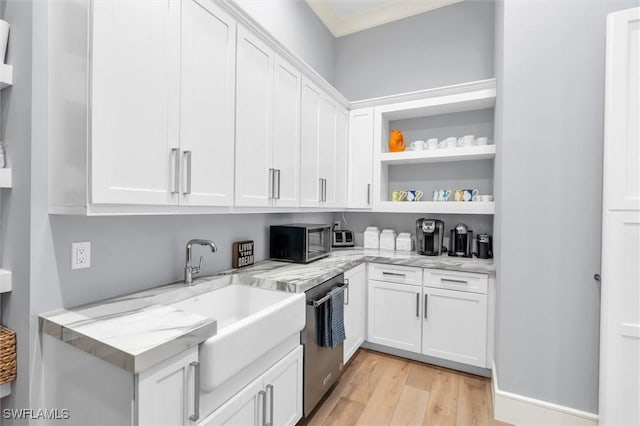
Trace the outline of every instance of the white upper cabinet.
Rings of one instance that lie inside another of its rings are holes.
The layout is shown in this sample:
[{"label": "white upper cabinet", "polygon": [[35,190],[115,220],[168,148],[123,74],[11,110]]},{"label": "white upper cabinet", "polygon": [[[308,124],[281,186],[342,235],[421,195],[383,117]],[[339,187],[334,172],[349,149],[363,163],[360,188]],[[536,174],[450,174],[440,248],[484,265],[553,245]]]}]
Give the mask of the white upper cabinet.
[{"label": "white upper cabinet", "polygon": [[334,99],[327,95],[306,79],[303,79],[302,96],[301,139],[301,207],[339,207],[346,206],[347,153],[348,114]]},{"label": "white upper cabinet", "polygon": [[180,137],[182,179],[180,204],[205,206],[228,205],[233,204],[234,112],[236,23],[232,18],[208,1],[182,0],[182,58]]},{"label": "white upper cabinet", "polygon": [[237,54],[236,124],[236,164],[235,168],[236,186],[235,204],[241,206],[268,206],[272,197],[273,186],[271,166],[271,128],[274,55],[273,51],[255,36],[240,25],[238,31]]},{"label": "white upper cabinet", "polygon": [[349,175],[348,208],[371,208],[372,204],[373,162],[373,133],[374,123],[373,108],[365,108],[351,111],[349,119]]},{"label": "white upper cabinet", "polygon": [[300,71],[280,57],[276,56],[274,79],[272,147],[272,167],[274,171],[274,192],[273,197],[275,206],[282,207],[297,207],[299,203],[300,181],[300,122],[301,100],[301,85],[302,77]]},{"label": "white upper cabinet", "polygon": [[179,77],[180,3],[168,0],[129,2],[109,0],[95,0],[93,4],[91,103],[91,201],[95,203],[118,204],[178,204],[178,198],[172,180],[179,141]]}]

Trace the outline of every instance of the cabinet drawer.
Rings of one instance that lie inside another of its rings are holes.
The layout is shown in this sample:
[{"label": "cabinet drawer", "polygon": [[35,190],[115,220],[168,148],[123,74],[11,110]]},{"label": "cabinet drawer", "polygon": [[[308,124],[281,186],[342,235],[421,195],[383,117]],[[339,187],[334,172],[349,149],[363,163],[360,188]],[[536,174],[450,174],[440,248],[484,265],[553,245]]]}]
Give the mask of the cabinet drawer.
[{"label": "cabinet drawer", "polygon": [[369,265],[369,278],[375,280],[420,286],[422,283],[422,268],[410,267],[404,266],[373,263]]},{"label": "cabinet drawer", "polygon": [[442,288],[472,292],[476,293],[487,294],[488,280],[488,276],[485,274],[443,270],[424,269],[424,285],[430,287]]}]

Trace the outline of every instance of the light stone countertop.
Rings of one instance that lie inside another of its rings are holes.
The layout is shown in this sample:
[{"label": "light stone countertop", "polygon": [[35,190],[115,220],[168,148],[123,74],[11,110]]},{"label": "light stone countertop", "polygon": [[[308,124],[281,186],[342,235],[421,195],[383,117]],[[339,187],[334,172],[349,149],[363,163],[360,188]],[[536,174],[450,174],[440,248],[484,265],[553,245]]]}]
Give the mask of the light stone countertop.
[{"label": "light stone countertop", "polygon": [[214,276],[197,278],[192,286],[175,283],[87,305],[40,314],[40,331],[135,374],[202,342],[217,333],[217,320],[174,308],[171,304],[233,284],[243,284],[264,288],[297,293],[303,292],[362,263],[368,262],[491,274],[495,274],[494,260],[470,259],[445,256],[431,257],[405,252],[353,248],[335,250],[327,257],[308,264],[297,264],[275,261],[263,261],[246,268],[226,271]]}]

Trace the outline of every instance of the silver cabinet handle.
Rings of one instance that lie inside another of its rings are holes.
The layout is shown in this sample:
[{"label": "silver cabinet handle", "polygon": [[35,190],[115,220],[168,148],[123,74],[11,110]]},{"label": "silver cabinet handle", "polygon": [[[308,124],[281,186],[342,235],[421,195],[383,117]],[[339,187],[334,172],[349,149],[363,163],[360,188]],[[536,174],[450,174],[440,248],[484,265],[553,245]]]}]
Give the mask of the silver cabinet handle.
[{"label": "silver cabinet handle", "polygon": [[348,305],[349,303],[349,281],[348,279],[344,279],[344,284],[345,288],[344,290],[345,296],[344,301],[344,305]]},{"label": "silver cabinet handle", "polygon": [[266,388],[269,393],[269,407],[270,405],[269,414],[269,422],[265,425],[268,426],[274,426],[274,386],[270,384],[266,386]]},{"label": "silver cabinet handle", "polygon": [[277,181],[277,184],[274,185],[276,190],[275,194],[275,198],[278,199],[280,199],[280,169],[275,169],[275,181]]},{"label": "silver cabinet handle", "polygon": [[441,281],[444,282],[449,282],[457,284],[461,284],[468,285],[468,281],[463,280],[451,279],[445,278],[441,278]]},{"label": "silver cabinet handle", "polygon": [[269,196],[268,194],[269,199],[273,199],[274,197],[274,170],[276,169],[270,168],[269,171]]},{"label": "silver cabinet handle", "polygon": [[327,200],[327,179],[324,179],[324,184],[323,201],[326,202]]},{"label": "silver cabinet handle", "polygon": [[258,392],[259,397],[263,398],[262,399],[262,425],[265,426],[266,426],[266,392],[261,390],[261,391]]},{"label": "silver cabinet handle", "polygon": [[179,172],[180,168],[180,158],[179,154],[180,148],[172,148],[173,164],[173,174],[171,194],[179,194],[179,188],[180,174]]},{"label": "silver cabinet handle", "polygon": [[323,179],[321,178],[319,178],[319,202],[323,202]]},{"label": "silver cabinet handle", "polygon": [[371,183],[367,184],[367,204],[370,205],[371,203]]},{"label": "silver cabinet handle", "polygon": [[383,271],[382,274],[385,275],[396,276],[406,278],[406,274],[400,273],[389,272]]},{"label": "silver cabinet handle", "polygon": [[191,194],[191,188],[192,166],[192,150],[185,150],[183,152],[186,163],[186,168],[185,189],[183,192],[184,195]]},{"label": "silver cabinet handle", "polygon": [[416,293],[416,317],[420,318],[419,317],[419,309],[420,297],[420,293]]},{"label": "silver cabinet handle", "polygon": [[424,297],[424,318],[427,319],[428,317],[427,313],[428,309],[428,294],[425,294]]},{"label": "silver cabinet handle", "polygon": [[195,361],[190,363],[190,367],[194,367],[194,414],[188,418],[192,421],[197,421],[199,418],[199,409],[200,375],[200,363]]}]

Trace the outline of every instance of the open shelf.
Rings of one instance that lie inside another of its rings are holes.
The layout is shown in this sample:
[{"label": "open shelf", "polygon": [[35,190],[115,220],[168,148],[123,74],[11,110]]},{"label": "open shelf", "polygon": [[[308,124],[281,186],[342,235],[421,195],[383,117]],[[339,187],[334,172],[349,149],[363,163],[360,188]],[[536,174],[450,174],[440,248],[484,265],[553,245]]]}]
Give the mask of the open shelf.
[{"label": "open shelf", "polygon": [[402,202],[386,201],[378,202],[374,207],[374,211],[379,212],[405,213],[458,214],[487,214],[491,215],[495,213],[495,202],[455,202],[451,201],[447,202],[428,201],[412,202],[400,201]]},{"label": "open shelf", "polygon": [[12,176],[11,169],[9,168],[0,168],[0,188],[11,188],[12,186]]},{"label": "open shelf", "polygon": [[416,151],[393,152],[381,153],[380,160],[383,164],[395,165],[429,163],[474,160],[495,159],[496,149],[495,145],[485,145],[483,146],[476,146],[453,148],[439,149]]},{"label": "open shelf", "polygon": [[12,86],[13,78],[13,66],[5,64],[0,64],[0,90]]},{"label": "open shelf", "polygon": [[8,292],[12,290],[12,275],[11,271],[0,269],[0,293],[3,293]]}]

